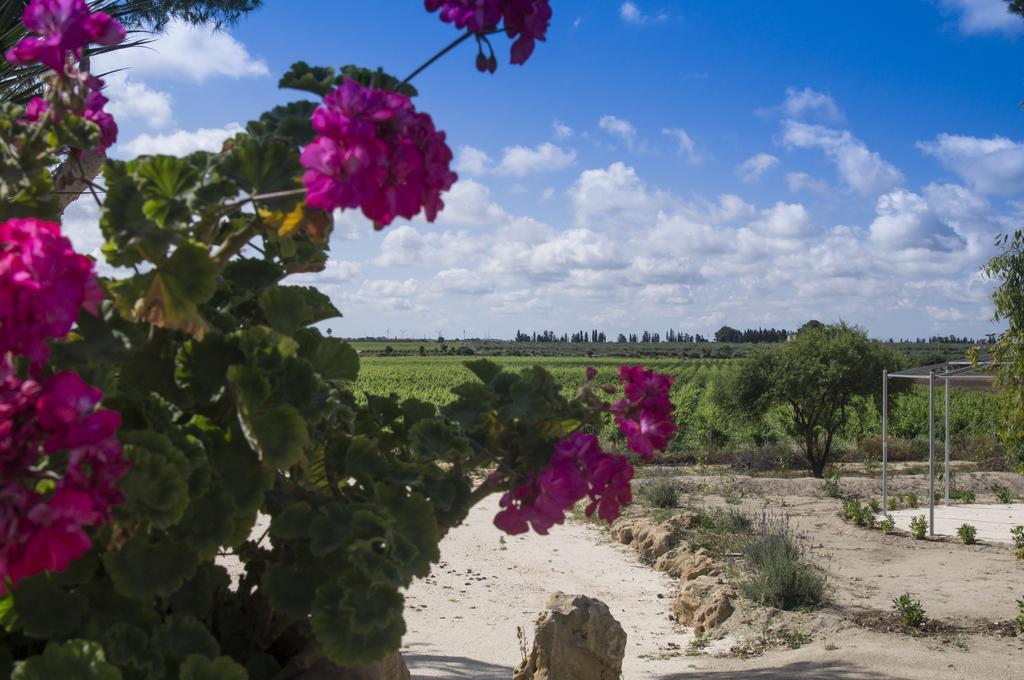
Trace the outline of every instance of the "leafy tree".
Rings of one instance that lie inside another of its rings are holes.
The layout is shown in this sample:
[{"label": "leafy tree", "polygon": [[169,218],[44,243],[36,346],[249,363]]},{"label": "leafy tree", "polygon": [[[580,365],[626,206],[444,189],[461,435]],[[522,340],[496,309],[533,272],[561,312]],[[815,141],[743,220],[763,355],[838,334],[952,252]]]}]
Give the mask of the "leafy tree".
[{"label": "leafy tree", "polygon": [[881,390],[881,371],[885,368],[895,368],[902,363],[899,355],[876,340],[870,340],[862,329],[841,323],[817,328],[805,327],[792,342],[753,352],[743,360],[728,389],[734,410],[748,418],[759,419],[771,408],[782,407],[787,414],[786,427],[789,434],[801,447],[809,468],[816,477],[821,477],[831,457],[835,435],[843,426],[860,399],[879,395]]},{"label": "leafy tree", "polygon": [[728,326],[724,326],[714,333],[714,338],[716,342],[742,342],[742,333],[738,330]]},{"label": "leafy tree", "polygon": [[995,243],[1003,251],[992,258],[983,269],[984,276],[1000,281],[999,287],[991,294],[995,309],[994,320],[1007,322],[1007,329],[993,346],[992,353],[995,360],[1003,363],[997,374],[996,385],[1004,424],[1001,436],[1004,444],[1020,465],[1024,465],[1024,231],[1018,229],[1012,237],[1002,234]]}]

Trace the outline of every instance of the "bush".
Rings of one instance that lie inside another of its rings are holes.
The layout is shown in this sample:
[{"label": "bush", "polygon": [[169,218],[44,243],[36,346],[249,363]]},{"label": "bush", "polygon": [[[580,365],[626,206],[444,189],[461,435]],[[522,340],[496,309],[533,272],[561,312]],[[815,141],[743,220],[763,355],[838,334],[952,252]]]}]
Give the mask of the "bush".
[{"label": "bush", "polygon": [[1016,560],[1024,560],[1024,526],[1019,525],[1011,529],[1011,535],[1014,545]]},{"label": "bush", "polygon": [[1024,597],[1016,601],[1020,613],[1013,620],[1015,629],[1017,630],[1018,634],[1024,634]]},{"label": "bush", "polygon": [[1013,492],[1007,487],[996,485],[992,487],[992,491],[999,503],[1006,504],[1011,503],[1014,498]]},{"label": "bush", "polygon": [[639,494],[646,504],[652,507],[659,508],[672,508],[676,507],[678,502],[679,488],[674,481],[666,479],[658,479],[642,487]]},{"label": "bush", "polygon": [[876,514],[880,512],[881,508],[878,500],[874,499],[870,499],[868,505],[868,506],[872,513]]},{"label": "bush", "polygon": [[906,498],[908,507],[913,509],[917,508],[919,504],[919,500],[917,495],[913,493],[909,493]]},{"label": "bush", "polygon": [[887,501],[887,511],[894,511],[898,508],[898,504],[897,499],[893,497],[889,497]]},{"label": "bush", "polygon": [[968,489],[964,489],[958,493],[958,499],[965,504],[970,504],[974,503],[976,499],[976,495],[974,491]]},{"label": "bush", "polygon": [[826,496],[834,498],[842,498],[842,490],[840,482],[839,472],[834,468],[832,468],[826,472],[823,484],[823,491]]},{"label": "bush", "polygon": [[965,523],[958,528],[957,533],[963,543],[967,545],[971,545],[976,543],[976,535],[977,531],[975,526]]},{"label": "bush", "polygon": [[888,534],[895,530],[895,522],[894,518],[890,514],[886,514],[885,518],[879,523],[879,528],[884,532],[882,533]]},{"label": "bush", "polygon": [[842,514],[844,518],[860,525],[860,517],[862,509],[859,499],[848,499],[843,501],[842,510]]},{"label": "bush", "polygon": [[740,592],[746,597],[760,604],[785,609],[818,604],[824,599],[825,580],[822,574],[805,559],[804,552],[797,538],[790,528],[788,518],[763,515],[754,536],[744,547],[743,553],[749,565],[755,571],[754,576],[740,584]]},{"label": "bush", "polygon": [[914,627],[919,627],[925,622],[925,611],[921,603],[913,598],[910,593],[906,593],[893,600],[893,608],[896,612],[900,620],[905,626]]},{"label": "bush", "polygon": [[911,520],[910,529],[912,536],[916,539],[922,539],[926,536],[928,528],[928,521],[924,515],[916,516]]}]

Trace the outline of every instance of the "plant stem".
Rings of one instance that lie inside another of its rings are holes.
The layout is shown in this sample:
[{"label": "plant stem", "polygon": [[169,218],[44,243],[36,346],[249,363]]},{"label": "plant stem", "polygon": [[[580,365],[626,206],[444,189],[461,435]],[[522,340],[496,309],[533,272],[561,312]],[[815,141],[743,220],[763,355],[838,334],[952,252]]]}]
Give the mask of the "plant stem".
[{"label": "plant stem", "polygon": [[230,258],[239,252],[257,232],[256,226],[259,220],[254,218],[247,223],[243,228],[229,236],[216,250],[211,258],[217,265],[221,267],[225,266]]},{"label": "plant stem", "polygon": [[468,30],[467,32],[442,49],[416,69],[402,81],[402,85],[408,84],[412,79],[457,46],[471,37],[476,34]]}]

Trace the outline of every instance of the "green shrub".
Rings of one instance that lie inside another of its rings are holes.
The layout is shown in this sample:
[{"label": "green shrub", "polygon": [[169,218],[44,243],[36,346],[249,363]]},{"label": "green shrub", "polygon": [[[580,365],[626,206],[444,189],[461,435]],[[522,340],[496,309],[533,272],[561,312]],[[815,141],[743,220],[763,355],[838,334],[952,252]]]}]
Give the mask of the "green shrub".
[{"label": "green shrub", "polygon": [[928,528],[928,521],[924,515],[916,516],[911,520],[910,529],[912,536],[916,539],[921,539],[925,538]]},{"label": "green shrub", "polygon": [[751,532],[753,528],[753,522],[751,518],[741,511],[734,509],[717,509],[701,512],[699,526],[704,531],[722,534],[746,534]]},{"label": "green shrub", "polygon": [[858,499],[847,499],[843,501],[842,510],[842,516],[846,519],[860,524],[861,505]]},{"label": "green shrub", "polygon": [[967,545],[971,545],[976,543],[976,527],[965,523],[958,528],[957,533],[963,543]]},{"label": "green shrub", "polygon": [[1006,504],[1011,503],[1014,498],[1014,494],[1008,487],[997,485],[992,487],[993,493],[999,503]]},{"label": "green shrub", "polygon": [[906,498],[908,507],[915,509],[918,507],[918,502],[919,500],[917,495],[913,493],[909,493]]},{"label": "green shrub", "polygon": [[886,514],[884,519],[878,524],[883,533],[888,534],[892,532],[895,528],[895,522],[894,518],[890,514]]},{"label": "green shrub", "polygon": [[958,499],[965,504],[970,504],[974,503],[976,499],[976,495],[974,491],[969,489],[965,489],[960,491],[958,495]]},{"label": "green shrub", "polygon": [[1020,613],[1013,620],[1015,628],[1019,634],[1024,634],[1024,597],[1016,601]]},{"label": "green shrub", "polygon": [[823,491],[826,496],[834,498],[842,498],[842,491],[838,469],[830,468],[826,473],[823,482]]},{"label": "green shrub", "polygon": [[679,493],[679,488],[676,482],[668,479],[658,479],[645,485],[640,489],[639,494],[646,504],[652,507],[659,508],[673,508],[677,506]]},{"label": "green shrub", "polygon": [[925,611],[921,603],[913,598],[910,593],[906,593],[893,600],[893,608],[896,612],[900,620],[905,626],[914,627],[919,627],[925,622]]},{"label": "green shrub", "polygon": [[889,497],[887,501],[887,511],[895,511],[898,507],[897,499],[893,497]]},{"label": "green shrub", "polygon": [[880,512],[881,508],[878,499],[871,499],[868,504],[868,506],[872,513],[876,514]]},{"label": "green shrub", "polygon": [[805,559],[804,551],[789,525],[788,517],[763,515],[755,531],[755,535],[745,546],[743,551],[745,559],[754,572],[753,576],[740,584],[740,592],[746,597],[760,604],[785,609],[818,604],[824,599],[825,580],[822,574]]},{"label": "green shrub", "polygon": [[1019,525],[1010,530],[1011,536],[1014,544],[1015,556],[1016,560],[1024,560],[1024,526]]}]

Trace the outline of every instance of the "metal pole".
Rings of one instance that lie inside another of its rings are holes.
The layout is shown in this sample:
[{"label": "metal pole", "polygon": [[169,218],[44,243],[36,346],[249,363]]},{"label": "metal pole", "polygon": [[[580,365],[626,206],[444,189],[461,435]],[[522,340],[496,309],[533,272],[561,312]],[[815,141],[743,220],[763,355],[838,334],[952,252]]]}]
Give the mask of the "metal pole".
[{"label": "metal pole", "polygon": [[883,513],[887,511],[888,507],[887,500],[887,464],[888,442],[887,422],[888,392],[887,388],[888,382],[888,371],[884,369],[882,373],[883,383],[882,406],[882,463],[883,467],[882,472],[882,509]]},{"label": "metal pole", "polygon": [[945,380],[945,448],[944,471],[944,505],[949,506],[950,486],[952,473],[950,467],[950,416],[951,412],[950,405],[950,381],[948,377]]},{"label": "metal pole", "polygon": [[934,537],[934,483],[935,461],[934,402],[934,371],[929,371],[929,488],[928,492],[929,510],[929,535]]}]

